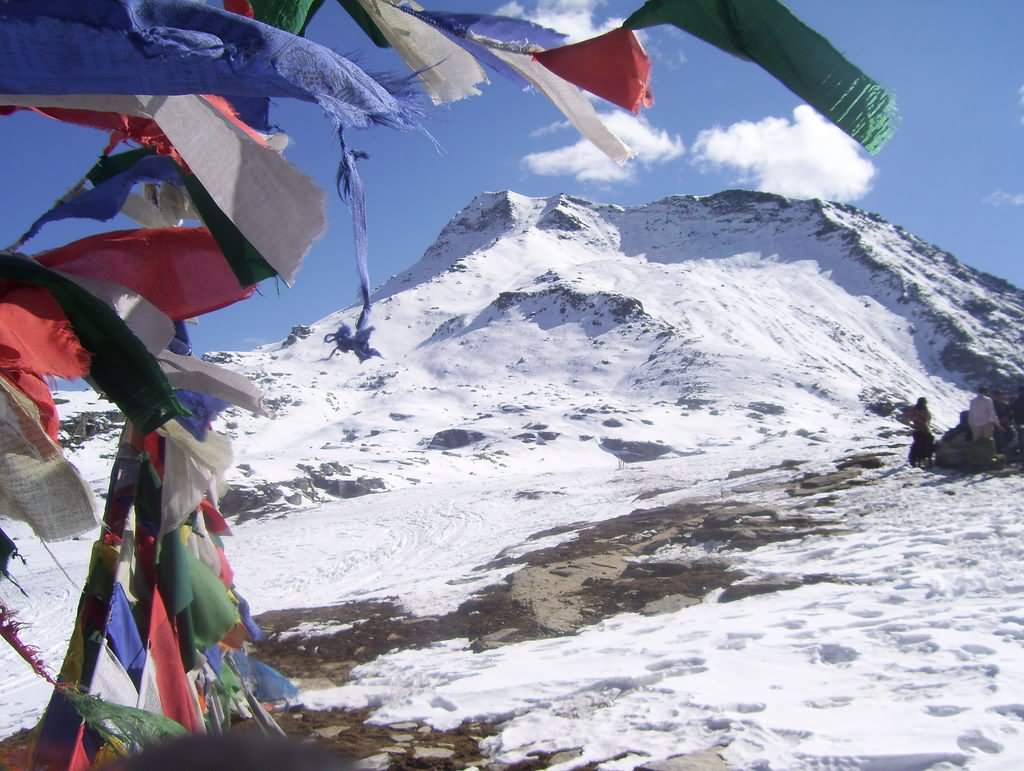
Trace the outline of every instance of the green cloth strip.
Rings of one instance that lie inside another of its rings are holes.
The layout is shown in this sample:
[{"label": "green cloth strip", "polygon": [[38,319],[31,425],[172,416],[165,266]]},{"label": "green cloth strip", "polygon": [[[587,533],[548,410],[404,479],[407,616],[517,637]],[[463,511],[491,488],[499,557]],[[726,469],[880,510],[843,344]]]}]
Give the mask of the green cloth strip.
[{"label": "green cloth strip", "polygon": [[[242,287],[254,285],[262,280],[279,275],[274,269],[252,245],[217,205],[208,192],[194,175],[182,173],[185,186],[197,211],[216,242]],[[129,169],[143,157],[154,152],[147,147],[103,157],[85,175],[94,186],[108,178]]]},{"label": "green cloth strip", "polygon": [[[322,5],[324,0],[250,0],[256,20],[295,34],[304,35],[309,23]],[[357,0],[338,0],[340,4],[363,30],[375,45],[386,48],[389,44],[381,31]]]},{"label": "green cloth strip", "polygon": [[894,97],[882,86],[846,59],[827,39],[805,24],[778,0],[647,0],[646,4],[626,19],[622,26],[634,30],[662,24],[672,24],[735,56],[754,61],[873,154],[878,152],[896,130],[897,116]]},{"label": "green cloth strip", "polygon": [[157,744],[170,738],[189,734],[185,728],[170,718],[143,710],[112,703],[97,697],[67,688],[63,688],[59,691],[65,696],[89,727],[97,732],[116,751],[120,749],[138,752],[144,747]]},{"label": "green cloth strip", "polygon": [[145,432],[154,430],[175,416],[187,416],[191,413],[178,401],[157,361],[111,308],[74,282],[20,254],[0,254],[0,279],[42,287],[50,292],[62,308],[82,346],[93,355],[89,376],[101,392],[118,406],[130,421]]}]

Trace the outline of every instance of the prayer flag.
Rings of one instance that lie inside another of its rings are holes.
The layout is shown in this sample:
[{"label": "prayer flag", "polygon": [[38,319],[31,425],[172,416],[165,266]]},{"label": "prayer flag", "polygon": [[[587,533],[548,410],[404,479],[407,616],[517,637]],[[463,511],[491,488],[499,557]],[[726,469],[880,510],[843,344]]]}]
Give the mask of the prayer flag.
[{"label": "prayer flag", "polygon": [[533,57],[553,73],[583,89],[634,113],[638,113],[641,106],[650,107],[654,102],[649,88],[651,69],[650,60],[631,29],[619,28],[599,36],[577,43],[534,53]]},{"label": "prayer flag", "polygon": [[896,110],[893,96],[845,58],[827,39],[805,24],[778,0],[647,0],[646,4],[626,19],[623,26],[634,30],[661,24],[672,24],[735,56],[754,61],[872,153],[878,152],[895,130]]}]

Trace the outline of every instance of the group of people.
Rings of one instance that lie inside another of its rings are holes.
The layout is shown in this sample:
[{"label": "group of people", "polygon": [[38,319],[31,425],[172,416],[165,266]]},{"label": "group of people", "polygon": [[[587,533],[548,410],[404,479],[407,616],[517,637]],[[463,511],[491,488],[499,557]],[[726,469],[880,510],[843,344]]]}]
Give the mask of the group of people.
[{"label": "group of people", "polygon": [[[961,414],[961,423],[970,441],[993,441],[997,453],[1024,455],[1024,386],[1020,386],[1014,400],[1009,400],[1002,391],[981,387],[970,401],[968,409]],[[925,397],[920,397],[915,404],[903,413],[903,421],[911,427],[912,439],[908,460],[912,466],[930,465],[935,451],[935,439],[931,429],[931,417]]]}]

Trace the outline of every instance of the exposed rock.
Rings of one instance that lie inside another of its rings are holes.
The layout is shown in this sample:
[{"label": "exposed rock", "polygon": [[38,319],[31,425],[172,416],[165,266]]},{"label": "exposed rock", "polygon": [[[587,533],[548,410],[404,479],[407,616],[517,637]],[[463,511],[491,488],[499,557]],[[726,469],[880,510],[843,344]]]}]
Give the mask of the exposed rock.
[{"label": "exposed rock", "polygon": [[336,480],[333,489],[328,490],[329,494],[345,499],[363,496],[382,491],[386,489],[385,483],[380,478],[361,477],[356,480]]},{"label": "exposed rock", "polygon": [[707,750],[683,755],[674,756],[663,760],[648,762],[638,767],[635,771],[728,771],[729,767],[716,749],[712,748]]},{"label": "exposed rock", "polygon": [[282,348],[291,346],[299,340],[309,337],[312,333],[312,328],[306,325],[299,324],[293,327],[290,331],[288,336],[282,344]]},{"label": "exposed rock", "polygon": [[783,406],[767,402],[752,402],[746,405],[748,409],[757,414],[777,416],[785,413],[785,409]]},{"label": "exposed rock", "polygon": [[257,512],[282,499],[284,495],[278,485],[267,483],[258,483],[253,486],[238,486],[232,487],[220,498],[218,508],[225,517],[239,514]]},{"label": "exposed rock", "polygon": [[672,451],[672,447],[654,442],[640,441],[632,441],[613,438],[603,438],[600,442],[601,448],[615,456],[625,463],[643,462],[653,460]]},{"label": "exposed rock", "polygon": [[117,409],[100,412],[82,412],[69,418],[60,421],[60,440],[63,447],[71,449],[81,447],[89,440],[95,437],[111,435],[121,430],[125,421],[125,416]]},{"label": "exposed rock", "polygon": [[434,449],[449,450],[462,448],[478,442],[484,439],[485,435],[478,431],[462,429],[447,429],[436,433],[432,438],[427,446],[427,449]]},{"label": "exposed rock", "polygon": [[455,751],[449,748],[437,747],[431,747],[417,746],[414,750],[414,757],[421,759],[427,759],[442,760],[450,758],[455,755]]},{"label": "exposed rock", "polygon": [[[996,452],[995,443],[991,440],[970,441],[964,433],[955,434],[951,431],[936,444],[934,462],[936,466],[963,471],[969,473],[995,470],[1005,466],[1005,458]],[[949,434],[954,434],[948,438]]]},{"label": "exposed rock", "polygon": [[352,765],[353,771],[387,771],[391,765],[391,757],[387,752],[383,752],[355,761]]}]

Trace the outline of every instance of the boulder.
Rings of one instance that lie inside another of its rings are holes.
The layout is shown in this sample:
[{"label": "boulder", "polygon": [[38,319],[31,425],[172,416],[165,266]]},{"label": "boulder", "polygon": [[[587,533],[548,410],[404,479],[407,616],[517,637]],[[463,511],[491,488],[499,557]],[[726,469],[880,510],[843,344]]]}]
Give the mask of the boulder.
[{"label": "boulder", "polygon": [[484,434],[478,431],[462,429],[448,429],[435,433],[427,446],[427,449],[436,449],[449,450],[462,448],[478,442],[485,438]]},{"label": "boulder", "polygon": [[600,442],[600,447],[625,463],[643,462],[653,460],[673,450],[670,446],[653,442],[624,440],[613,438],[603,438]]}]

